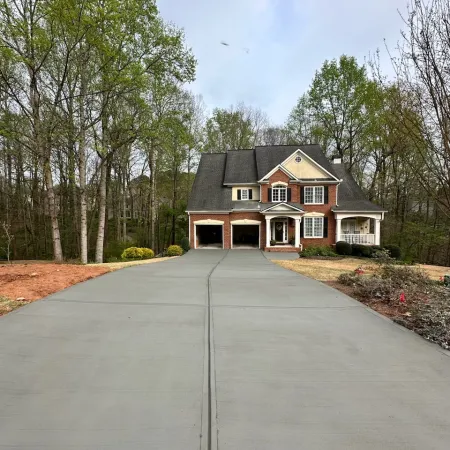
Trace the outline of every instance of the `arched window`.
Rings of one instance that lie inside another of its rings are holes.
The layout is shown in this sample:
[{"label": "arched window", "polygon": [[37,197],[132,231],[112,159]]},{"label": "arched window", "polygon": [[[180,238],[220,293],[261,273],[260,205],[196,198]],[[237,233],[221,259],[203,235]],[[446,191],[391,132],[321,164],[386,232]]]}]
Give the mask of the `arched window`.
[{"label": "arched window", "polygon": [[287,190],[286,186],[282,185],[276,185],[272,187],[272,202],[286,202],[287,200]]}]

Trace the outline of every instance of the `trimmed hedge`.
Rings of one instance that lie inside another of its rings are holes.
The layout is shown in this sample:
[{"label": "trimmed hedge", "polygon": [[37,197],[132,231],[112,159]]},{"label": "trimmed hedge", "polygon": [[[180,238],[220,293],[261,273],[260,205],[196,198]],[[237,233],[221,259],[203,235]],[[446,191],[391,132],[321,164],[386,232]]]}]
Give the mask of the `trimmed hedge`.
[{"label": "trimmed hedge", "polygon": [[152,249],[146,248],[141,248],[143,255],[142,259],[152,259],[154,256],[154,251]]},{"label": "trimmed hedge", "polygon": [[323,256],[334,257],[338,256],[331,247],[327,246],[309,246],[302,250],[299,254],[300,257],[306,257]]},{"label": "trimmed hedge", "polygon": [[352,247],[352,254],[353,256],[364,257],[370,257],[372,253],[371,248],[368,246],[360,244],[352,244],[351,249]]},{"label": "trimmed hedge", "polygon": [[168,247],[167,251],[167,255],[170,257],[183,255],[183,250],[180,246],[176,245],[172,245]]},{"label": "trimmed hedge", "polygon": [[338,241],[336,244],[336,252],[340,255],[351,255],[352,253],[352,245],[344,241]]},{"label": "trimmed hedge", "polygon": [[184,252],[188,252],[190,250],[190,246],[189,239],[187,237],[183,237],[180,242],[180,245]]},{"label": "trimmed hedge", "polygon": [[122,259],[127,260],[135,260],[150,259],[154,257],[154,253],[153,250],[147,248],[129,247],[123,251],[122,256],[121,254]]}]

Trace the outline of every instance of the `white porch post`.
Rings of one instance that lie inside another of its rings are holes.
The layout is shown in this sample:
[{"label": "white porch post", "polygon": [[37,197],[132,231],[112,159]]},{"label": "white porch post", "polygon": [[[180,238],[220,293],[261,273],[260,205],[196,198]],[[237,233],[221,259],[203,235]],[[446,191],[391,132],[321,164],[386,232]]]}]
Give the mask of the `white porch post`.
[{"label": "white porch post", "polygon": [[341,232],[341,220],[340,218],[336,218],[336,244],[339,240],[340,242]]},{"label": "white porch post", "polygon": [[270,218],[266,218],[266,247],[270,247],[271,234],[270,223]]},{"label": "white porch post", "polygon": [[375,245],[380,245],[380,219],[375,219],[374,229],[375,237]]},{"label": "white porch post", "polygon": [[295,218],[295,247],[298,248],[300,247],[300,234],[301,218]]}]

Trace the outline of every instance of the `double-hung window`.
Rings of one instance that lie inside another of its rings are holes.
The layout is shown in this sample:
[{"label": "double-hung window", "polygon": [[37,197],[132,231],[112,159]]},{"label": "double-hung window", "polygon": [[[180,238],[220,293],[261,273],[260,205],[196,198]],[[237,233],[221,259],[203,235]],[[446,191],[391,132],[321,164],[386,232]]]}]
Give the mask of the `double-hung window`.
[{"label": "double-hung window", "polygon": [[322,217],[306,217],[302,220],[304,220],[304,238],[323,238],[324,218]]},{"label": "double-hung window", "polygon": [[324,204],[324,187],[322,186],[317,186],[313,187],[305,187],[304,190],[304,203],[307,204]]},{"label": "double-hung window", "polygon": [[285,186],[281,185],[276,185],[272,187],[272,202],[286,202],[287,200],[287,189]]},{"label": "double-hung window", "polygon": [[248,189],[242,189],[241,192],[241,200],[248,200],[249,198],[249,193]]}]

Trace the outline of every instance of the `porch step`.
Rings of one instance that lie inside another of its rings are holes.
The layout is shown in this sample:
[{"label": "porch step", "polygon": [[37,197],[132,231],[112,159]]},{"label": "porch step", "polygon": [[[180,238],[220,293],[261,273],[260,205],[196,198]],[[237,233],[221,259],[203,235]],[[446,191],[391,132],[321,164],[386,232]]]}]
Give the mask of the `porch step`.
[{"label": "porch step", "polygon": [[298,253],[300,250],[300,248],[292,247],[291,246],[287,247],[279,246],[280,247],[274,246],[276,247],[265,247],[264,250],[266,252],[277,252],[294,253]]}]

